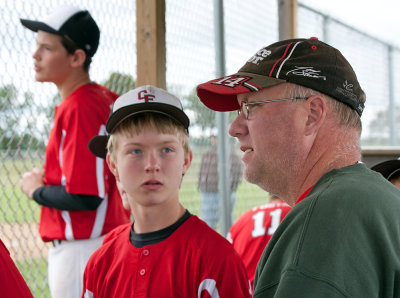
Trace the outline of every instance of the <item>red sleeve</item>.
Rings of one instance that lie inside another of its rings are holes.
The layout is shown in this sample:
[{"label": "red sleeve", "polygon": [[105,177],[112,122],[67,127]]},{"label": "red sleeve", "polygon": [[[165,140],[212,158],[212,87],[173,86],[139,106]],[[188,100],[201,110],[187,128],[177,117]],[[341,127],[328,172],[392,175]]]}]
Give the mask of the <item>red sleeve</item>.
[{"label": "red sleeve", "polygon": [[65,135],[63,140],[62,165],[62,171],[66,179],[66,186],[67,192],[82,194],[99,195],[98,190],[96,176],[96,158],[88,149],[87,144],[92,137],[98,134],[102,123],[94,117],[90,117],[91,113],[83,106],[79,107],[71,106],[68,110],[63,119],[63,124]]},{"label": "red sleeve", "polygon": [[105,161],[95,157],[88,149],[88,144],[92,137],[103,133],[110,112],[111,106],[117,95],[111,92],[99,85],[93,85],[89,84],[79,88],[68,98],[61,104],[62,115],[60,116],[63,136],[61,144],[62,148],[62,173],[65,178],[65,184],[67,192],[71,193],[95,195],[100,196],[104,193],[108,193],[108,184],[104,182],[107,176],[111,174]]},{"label": "red sleeve", "polygon": [[214,264],[213,268],[207,272],[208,278],[203,279],[199,289],[201,293],[200,297],[214,297],[213,291],[217,289],[219,297],[241,298],[246,297],[252,297],[252,288],[244,267],[243,263],[240,258],[235,252],[231,252],[223,258],[219,264]]},{"label": "red sleeve", "polygon": [[9,252],[1,240],[0,241],[0,279],[1,297],[8,298],[12,298],[16,297],[23,298],[29,297],[32,298],[33,296],[30,291],[25,281],[15,265],[13,261],[10,256]]}]

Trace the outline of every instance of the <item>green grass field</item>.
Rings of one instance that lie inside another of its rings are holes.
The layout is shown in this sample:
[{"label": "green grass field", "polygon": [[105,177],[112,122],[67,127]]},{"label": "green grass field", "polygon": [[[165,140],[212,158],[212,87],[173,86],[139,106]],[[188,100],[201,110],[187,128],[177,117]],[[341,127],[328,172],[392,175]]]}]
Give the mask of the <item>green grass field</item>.
[{"label": "green grass field", "polygon": [[41,297],[45,298],[50,297],[50,294],[48,286],[47,277],[47,259],[43,258],[38,259],[30,259],[23,261],[17,261],[16,264],[32,293],[33,297],[37,298]]}]

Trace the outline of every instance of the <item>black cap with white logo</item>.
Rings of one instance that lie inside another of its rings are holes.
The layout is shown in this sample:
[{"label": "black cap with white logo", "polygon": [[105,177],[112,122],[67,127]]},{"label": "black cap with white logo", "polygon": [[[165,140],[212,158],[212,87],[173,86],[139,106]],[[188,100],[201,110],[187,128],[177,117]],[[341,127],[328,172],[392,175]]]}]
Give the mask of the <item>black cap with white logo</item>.
[{"label": "black cap with white logo", "polygon": [[89,57],[93,57],[97,50],[99,43],[100,35],[100,31],[95,21],[87,10],[82,10],[78,8],[70,6],[60,6],[49,15],[45,17],[40,21],[24,19],[20,19],[21,23],[27,28],[35,32],[39,30],[54,34],[60,35],[70,39],[80,48],[84,50]]},{"label": "black cap with white logo", "polygon": [[201,101],[212,110],[221,111],[231,111],[240,109],[236,96],[240,94],[259,91],[283,83],[291,83],[310,88],[325,94],[347,105],[353,109],[361,116],[364,108],[365,94],[361,88],[354,70],[339,50],[315,38],[308,39],[292,39],[280,41],[263,48],[252,56],[237,73],[203,83],[197,86],[197,94]]}]

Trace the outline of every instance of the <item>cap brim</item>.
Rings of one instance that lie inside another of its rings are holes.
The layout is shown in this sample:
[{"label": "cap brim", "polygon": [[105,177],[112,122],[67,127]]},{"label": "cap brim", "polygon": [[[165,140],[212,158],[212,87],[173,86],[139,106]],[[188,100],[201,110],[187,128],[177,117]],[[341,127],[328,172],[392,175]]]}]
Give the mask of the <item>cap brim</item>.
[{"label": "cap brim", "polygon": [[92,138],[89,142],[88,147],[91,153],[98,157],[105,159],[107,154],[107,150],[108,136],[100,135]]},{"label": "cap brim", "polygon": [[106,129],[108,133],[112,133],[115,128],[124,120],[129,117],[140,113],[149,112],[158,113],[163,114],[175,120],[184,126],[187,131],[189,126],[190,121],[186,114],[180,109],[168,104],[160,103],[140,103],[126,106],[119,109],[114,113],[109,118],[106,125]]},{"label": "cap brim", "polygon": [[237,95],[252,92],[256,92],[266,88],[287,82],[283,80],[261,75],[243,72],[238,72],[238,73],[209,81],[197,86],[197,94],[201,101],[209,108],[216,111],[231,111],[238,110],[240,107],[237,101]]},{"label": "cap brim", "polygon": [[386,179],[389,179],[392,175],[393,173],[398,171],[399,169],[400,171],[400,160],[389,160],[384,162],[383,162],[373,166],[371,169],[382,174]]},{"label": "cap brim", "polygon": [[22,25],[31,30],[35,32],[36,32],[39,30],[55,34],[57,34],[57,31],[46,24],[42,22],[29,20],[25,19],[20,19]]}]

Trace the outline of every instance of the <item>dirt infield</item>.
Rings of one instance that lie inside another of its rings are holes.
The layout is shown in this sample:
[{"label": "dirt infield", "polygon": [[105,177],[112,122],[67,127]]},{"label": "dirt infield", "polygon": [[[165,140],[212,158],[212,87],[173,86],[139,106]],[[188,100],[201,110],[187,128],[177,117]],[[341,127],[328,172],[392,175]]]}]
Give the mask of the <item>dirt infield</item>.
[{"label": "dirt infield", "polygon": [[38,232],[38,223],[1,223],[0,228],[0,237],[3,242],[6,246],[10,252],[10,254],[14,261],[41,258],[47,258],[48,249],[52,243],[44,243],[41,239]]}]

